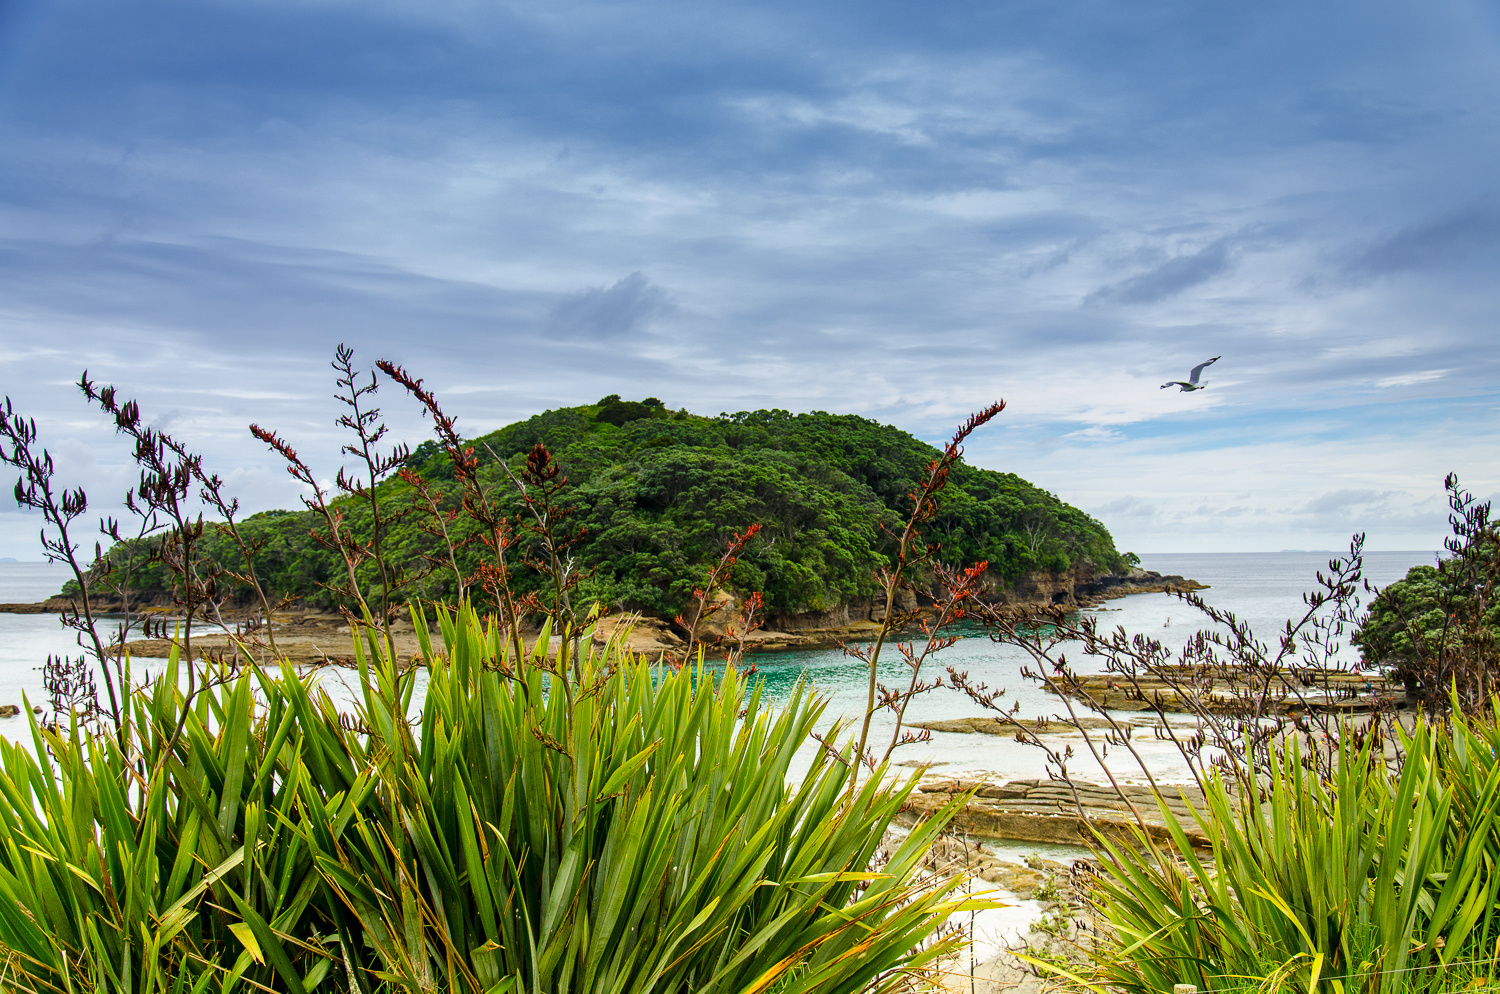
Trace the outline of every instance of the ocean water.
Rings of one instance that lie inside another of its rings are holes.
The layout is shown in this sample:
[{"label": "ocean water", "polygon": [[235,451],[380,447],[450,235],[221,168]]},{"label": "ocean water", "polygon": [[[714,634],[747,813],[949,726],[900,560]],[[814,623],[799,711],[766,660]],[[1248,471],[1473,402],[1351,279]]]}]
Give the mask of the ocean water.
[{"label": "ocean water", "polygon": [[[23,705],[23,698],[34,704],[44,704],[46,699],[42,686],[40,669],[50,654],[80,654],[73,631],[64,628],[55,614],[19,615],[0,613],[0,704]],[[67,568],[48,563],[0,563],[0,603],[29,603],[39,601],[59,592],[63,584],[72,574]],[[0,733],[13,737],[25,733],[25,720],[21,718],[0,719]]]},{"label": "ocean water", "polygon": [[[1316,587],[1316,573],[1326,570],[1333,553],[1291,552],[1287,553],[1142,555],[1142,567],[1168,575],[1180,575],[1210,585],[1199,594],[1209,603],[1247,621],[1262,640],[1272,644],[1289,618],[1300,618],[1306,608],[1302,595]],[[857,661],[833,649],[760,655],[755,658],[771,698],[786,697],[799,679],[806,679],[829,698],[829,715],[861,715],[868,671]],[[1003,700],[1018,705],[1021,717],[1051,717],[1064,712],[1059,701],[1022,676],[1022,670],[1034,666],[1022,649],[996,644],[976,633],[941,653],[928,676],[943,674],[948,666],[968,673],[972,679],[1008,691]],[[929,742],[899,747],[897,758],[937,764],[941,772],[981,770],[1009,779],[1046,776],[1045,758],[1035,749],[1003,736],[934,732]],[[1136,594],[1103,602],[1096,612],[1102,626],[1153,636],[1173,651],[1182,649],[1199,629],[1213,627],[1208,620],[1174,594]],[[907,711],[908,722],[991,714],[958,692],[943,688],[914,698]],[[1366,553],[1365,577],[1378,587],[1402,578],[1411,566],[1434,562],[1434,551]],[[1135,741],[1155,775],[1169,780],[1188,775],[1173,745],[1142,736]],[[1057,747],[1072,745],[1077,752],[1069,771],[1080,779],[1096,780],[1104,774],[1077,738],[1048,738]],[[883,653],[880,679],[889,686],[903,682],[909,673],[898,653]],[[872,740],[883,745],[891,740],[894,722],[883,713],[872,724]],[[1131,781],[1139,776],[1135,763],[1122,755],[1104,757],[1118,774]],[[1078,672],[1103,672],[1103,661],[1069,653],[1068,660]],[[1346,644],[1343,657],[1356,657]]]},{"label": "ocean water", "polygon": [[[1143,555],[1143,567],[1167,574],[1178,574],[1210,585],[1203,598],[1248,622],[1263,641],[1272,641],[1287,619],[1302,614],[1304,593],[1314,588],[1316,572],[1326,569],[1331,553]],[[861,663],[835,649],[760,654],[755,657],[769,700],[784,700],[803,679],[828,699],[824,729],[840,717],[853,718],[863,712],[866,672]],[[49,653],[80,653],[74,634],[61,626],[56,615],[0,615],[0,703],[45,703],[40,668]],[[939,764],[942,771],[983,770],[1003,778],[1045,776],[1045,765],[1039,751],[1002,736],[936,732],[929,742],[901,747],[897,759]],[[1023,717],[1050,716],[1059,712],[1061,704],[1020,675],[1029,661],[1021,650],[995,644],[978,632],[940,654],[929,674],[936,677],[950,665],[993,687],[1006,689],[1005,701],[1018,703]],[[1156,637],[1173,650],[1181,648],[1208,621],[1173,594],[1140,594],[1104,602],[1098,614],[1102,624]],[[0,602],[33,602],[57,592],[68,575],[67,569],[41,564],[0,564]],[[907,713],[908,722],[986,714],[984,710],[964,696],[945,687],[914,699]],[[1433,551],[1367,553],[1365,577],[1379,587],[1401,578],[1411,566],[1434,561]],[[1155,774],[1170,779],[1186,772],[1171,745],[1143,738],[1137,742]],[[1057,746],[1072,744],[1079,753],[1070,772],[1086,780],[1103,774],[1076,739],[1054,739]],[[880,679],[891,686],[904,681],[907,672],[898,652],[885,652]],[[895,725],[883,714],[872,724],[872,742],[887,743]],[[0,734],[15,737],[24,731],[24,718],[0,719]],[[336,699],[345,696],[345,673],[324,671]],[[1102,670],[1102,662],[1069,654],[1070,661],[1081,672]],[[1131,765],[1117,756],[1106,759],[1125,777],[1133,780]]]}]

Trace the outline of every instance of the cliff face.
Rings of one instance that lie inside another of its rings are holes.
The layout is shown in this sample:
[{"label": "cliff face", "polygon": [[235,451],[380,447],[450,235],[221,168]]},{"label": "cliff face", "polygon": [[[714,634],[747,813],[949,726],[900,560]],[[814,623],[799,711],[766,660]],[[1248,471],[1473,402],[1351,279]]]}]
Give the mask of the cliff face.
[{"label": "cliff face", "polygon": [[[772,630],[786,632],[801,632],[855,627],[882,620],[884,613],[884,598],[857,598],[838,605],[828,611],[791,614],[775,614],[767,617],[765,627]],[[898,604],[898,610],[908,610],[916,606],[918,600],[908,591],[903,591]]]},{"label": "cliff face", "polygon": [[[1178,575],[1166,575],[1137,568],[1126,573],[1101,573],[1085,563],[1066,571],[1041,570],[1028,574],[1015,583],[1007,585],[996,583],[988,586],[984,597],[992,603],[1013,608],[1058,606],[1071,607],[1090,607],[1101,601],[1136,593],[1177,592],[1206,589],[1205,585]],[[783,632],[800,632],[855,627],[883,620],[884,599],[860,598],[845,602],[828,611],[796,614],[775,614],[766,618],[766,629]],[[908,591],[903,591],[899,609],[910,610],[922,603],[931,603],[930,599],[916,597]],[[735,603],[730,600],[708,628],[723,627],[718,618],[732,618]]]},{"label": "cliff face", "polygon": [[1078,591],[1080,587],[1095,581],[1098,577],[1092,565],[1082,564],[1065,571],[1040,570],[1029,573],[1010,585],[992,584],[987,591],[990,602],[1009,607],[1064,605],[1073,607],[1079,603]]},{"label": "cliff face", "polygon": [[1178,575],[1166,575],[1137,568],[1125,573],[1098,572],[1086,563],[1065,571],[1037,571],[1027,575],[1013,585],[993,587],[988,596],[992,602],[1009,607],[1034,607],[1045,606],[1090,607],[1101,601],[1136,593],[1177,592],[1206,589],[1205,585]]}]

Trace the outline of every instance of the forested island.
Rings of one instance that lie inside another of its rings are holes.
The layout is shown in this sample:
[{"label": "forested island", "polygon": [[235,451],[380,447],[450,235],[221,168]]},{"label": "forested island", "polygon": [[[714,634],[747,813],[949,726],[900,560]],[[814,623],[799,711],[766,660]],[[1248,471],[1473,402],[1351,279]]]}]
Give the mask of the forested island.
[{"label": "forested island", "polygon": [[[939,450],[906,432],[856,415],[761,410],[708,417],[668,408],[654,397],[635,402],[610,395],[595,404],[547,411],[471,441],[480,476],[502,507],[519,516],[523,508],[511,474],[521,474],[528,453],[539,443],[549,449],[567,479],[555,498],[577,540],[570,548],[582,576],[576,600],[668,619],[684,610],[732,535],[758,523],[760,530],[734,563],[727,587],[762,593],[772,620],[836,615],[868,601],[876,590],[874,571],[887,557],[910,505],[909,496]],[[998,597],[1020,588],[1032,599],[1071,599],[1075,585],[1130,571],[1139,559],[1117,550],[1104,524],[1018,476],[958,463],[943,494],[941,512],[925,529],[951,565],[988,562],[987,584]],[[457,585],[453,569],[423,569],[441,554],[421,486],[441,505],[456,507],[460,496],[452,461],[436,442],[425,442],[405,456],[405,474],[381,480],[376,491],[393,519],[384,538],[385,554],[407,572],[398,600],[451,598]],[[276,510],[254,515],[240,523],[241,534],[256,546],[255,569],[269,593],[319,607],[332,607],[343,566],[338,554],[313,539],[321,520],[312,510]],[[142,602],[169,598],[170,580],[159,561],[134,568],[129,589]],[[200,551],[227,571],[239,570],[240,551],[212,527],[204,532]],[[343,496],[335,504],[354,533],[369,533],[370,503]],[[459,514],[448,526],[460,546],[458,566],[471,569],[483,558],[477,546],[461,547],[475,523]],[[522,592],[542,580],[521,568],[511,581]],[[372,568],[362,579],[373,599],[381,581]],[[535,552],[522,528],[516,562]],[[120,557],[132,548],[125,542],[109,555]]]}]

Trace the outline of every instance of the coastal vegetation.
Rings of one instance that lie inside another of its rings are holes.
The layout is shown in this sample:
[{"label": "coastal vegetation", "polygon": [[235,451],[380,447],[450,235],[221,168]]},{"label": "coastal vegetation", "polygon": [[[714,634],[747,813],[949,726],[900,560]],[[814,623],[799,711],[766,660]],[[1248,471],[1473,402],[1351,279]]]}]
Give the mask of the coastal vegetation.
[{"label": "coastal vegetation", "polygon": [[1500,655],[1500,559],[1496,529],[1490,518],[1491,507],[1460,488],[1456,476],[1446,479],[1452,534],[1445,544],[1447,554],[1434,565],[1413,567],[1404,578],[1380,590],[1353,639],[1369,664],[1385,669],[1404,686],[1408,700],[1421,701],[1430,714],[1446,710],[1455,694],[1461,710],[1486,709],[1496,688],[1493,664]]},{"label": "coastal vegetation", "polygon": [[[1082,989],[1163,994],[1184,983],[1209,991],[1300,991],[1333,994],[1492,989],[1500,969],[1500,713],[1493,677],[1500,665],[1491,625],[1498,532],[1487,505],[1448,477],[1452,531],[1434,588],[1378,593],[1371,612],[1360,612],[1363,535],[1319,574],[1303,613],[1271,640],[1191,592],[1181,596],[1210,622],[1175,653],[1147,635],[1101,629],[1097,617],[980,614],[993,637],[1025,650],[1035,663],[1028,676],[1057,693],[1069,725],[1115,786],[1124,816],[1094,827],[1095,875],[1076,910],[1084,923],[1060,955],[1055,942],[1029,958],[1039,970]],[[1156,736],[1174,746],[1196,781],[1188,790],[1160,780],[1134,732],[1095,695],[1100,682],[1154,714]],[[1007,709],[1003,695],[950,669],[951,683],[1047,754],[1054,775],[1067,785],[1074,747],[1047,740]],[[1394,644],[1403,635],[1408,653],[1392,669],[1415,678],[1417,692],[1404,698],[1372,690],[1370,647]],[[1149,821],[1121,785],[1127,777],[1149,783],[1158,799]],[[1351,635],[1367,656],[1354,660],[1342,651]]]},{"label": "coastal vegetation", "polygon": [[1470,719],[1457,712],[1438,727],[1422,721],[1396,738],[1404,761],[1392,770],[1377,739],[1346,735],[1334,746],[1326,772],[1320,773],[1294,739],[1250,783],[1215,774],[1204,778],[1205,797],[1196,819],[1212,847],[1206,852],[1194,846],[1171,817],[1172,841],[1164,846],[1134,834],[1126,841],[1100,838],[1102,877],[1090,896],[1101,940],[1074,978],[1096,989],[1162,994],[1185,982],[1206,991],[1251,989],[1359,994],[1488,988],[1500,968],[1500,821],[1500,729],[1492,717]]},{"label": "coastal vegetation", "polygon": [[[398,660],[391,631],[401,592],[426,571],[400,558],[397,526],[413,508],[389,505],[381,485],[408,460],[406,451],[378,448],[385,432],[367,399],[374,390],[341,348],[334,363],[361,471],[340,471],[332,499],[294,449],[272,431],[251,427],[313,491],[306,503],[337,566],[323,586],[344,607],[358,664],[356,700],[342,707],[278,656],[258,537],[196,454],[143,419],[136,405],[83,378],[82,389],[133,441],[142,476],[124,503],[137,520],[133,539],[105,521],[116,548],[85,561],[76,526],[89,508],[84,491],[60,489],[35,425],[4,407],[5,461],[21,470],[17,501],[44,514],[50,556],[72,567],[78,592],[64,614],[94,658],[47,660],[50,713],[30,720],[31,748],[0,742],[0,964],[6,989],[39,992],[347,991],[351,992],[695,991],[861,992],[913,988],[960,941],[949,919],[989,903],[950,895],[959,881],[929,874],[927,854],[950,809],[894,845],[881,843],[915,782],[839,727],[815,733],[824,704],[801,686],[778,708],[766,706],[732,650],[722,670],[707,669],[701,652],[654,667],[615,638],[598,646],[593,629],[601,604],[574,609],[583,576],[570,551],[581,537],[557,461],[537,442],[511,477],[516,503],[507,504],[421,382],[387,368],[432,414],[455,486],[442,495],[409,469],[403,480],[426,501],[436,563],[452,568],[456,603],[426,602],[408,612],[420,646],[418,660]],[[91,601],[101,591],[127,608],[141,569],[160,569],[182,614],[221,622],[221,583],[248,585],[265,613],[260,625],[236,626],[231,657],[193,656],[188,628],[176,628],[165,668],[141,682],[131,668],[127,621],[110,637]],[[969,434],[1001,411],[999,403],[972,417],[919,473],[890,567],[872,579],[887,608],[868,656],[879,708],[897,709],[903,695],[874,681],[881,645],[914,615],[895,603],[919,581],[943,577],[925,535]],[[733,535],[708,575],[726,578],[759,523]],[[215,533],[242,556],[232,567],[213,561],[206,549]],[[223,516],[216,528],[187,510],[194,493]],[[940,616],[955,621],[968,591],[947,595]],[[521,623],[529,612],[544,618],[528,646]],[[482,553],[471,572],[460,565],[460,552]],[[697,589],[695,627],[711,591]]]},{"label": "coastal vegetation", "polygon": [[[544,649],[514,657],[504,632],[467,609],[439,612],[441,640],[433,640],[417,613],[426,669],[398,667],[374,627],[360,640],[359,699],[345,712],[290,667],[268,672],[247,659],[188,683],[176,653],[149,684],[132,684],[121,724],[31,722],[31,748],[0,741],[0,965],[5,989],[29,992],[345,991],[350,992],[847,992],[890,989],[954,948],[954,938],[930,939],[943,920],[974,905],[922,871],[923,855],[945,819],[935,819],[873,867],[878,844],[914,782],[877,776],[855,783],[850,753],[817,753],[805,773],[789,768],[823,708],[804,687],[780,707],[769,707],[738,670],[654,669],[615,644],[549,660]],[[410,712],[417,681],[427,683],[420,709]]]},{"label": "coastal vegetation", "polygon": [[[741,549],[726,587],[762,594],[766,613],[780,615],[826,611],[879,593],[873,571],[889,562],[913,493],[938,450],[903,431],[858,416],[765,410],[707,417],[667,409],[654,397],[638,402],[605,397],[598,404],[553,410],[462,443],[472,451],[478,484],[494,496],[497,513],[518,522],[515,560],[539,556],[545,538],[528,528],[525,494],[512,481],[527,481],[527,458],[542,445],[559,473],[546,496],[551,514],[565,518],[579,601],[670,619],[687,610],[729,537],[758,524],[758,535]],[[1119,553],[1103,524],[1017,475],[955,464],[941,507],[926,529],[954,566],[989,563],[987,584],[1002,587],[1038,570],[1065,571],[1083,563],[1100,573],[1124,570],[1133,560]],[[464,487],[444,446],[431,440],[401,455],[400,470],[374,482],[372,501],[350,492],[329,501],[351,534],[383,537],[385,562],[401,580],[395,599],[452,600],[488,554],[475,537],[485,526],[462,514],[434,530],[431,508],[457,509]],[[254,570],[268,594],[323,606],[350,605],[338,550],[312,537],[324,525],[317,509],[256,514],[236,523],[240,538],[254,546]],[[219,571],[223,593],[251,600],[252,587],[225,573],[243,572],[241,548],[230,532],[210,528],[200,539],[205,568]],[[137,599],[170,599],[174,574],[165,564],[125,542],[112,554],[118,561],[135,554],[143,563],[130,574],[130,590]],[[378,601],[383,579],[373,556],[356,570],[365,598]],[[547,582],[539,572],[520,571],[511,580],[519,597],[543,592]],[[389,527],[376,527],[377,508],[389,515]],[[456,571],[446,562],[448,541],[455,547]]]}]

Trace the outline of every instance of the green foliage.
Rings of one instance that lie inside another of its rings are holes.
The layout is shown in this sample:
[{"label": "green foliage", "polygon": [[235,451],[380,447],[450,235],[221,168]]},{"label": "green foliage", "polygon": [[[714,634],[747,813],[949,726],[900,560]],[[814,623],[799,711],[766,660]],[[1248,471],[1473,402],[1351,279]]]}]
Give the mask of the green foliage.
[{"label": "green foliage", "polygon": [[[1368,662],[1379,665],[1397,665],[1443,646],[1454,647],[1463,638],[1462,622],[1469,614],[1476,591],[1460,571],[1421,565],[1409,570],[1406,577],[1388,586],[1372,601],[1369,612],[1353,640]],[[1483,616],[1483,625],[1492,635],[1500,636],[1500,602],[1487,604]]]},{"label": "green foliage", "polygon": [[1292,989],[1333,994],[1437,989],[1447,984],[1448,966],[1491,957],[1500,931],[1496,900],[1500,893],[1500,822],[1500,730],[1491,719],[1467,721],[1460,717],[1437,729],[1421,722],[1401,743],[1406,759],[1399,773],[1388,771],[1383,757],[1346,727],[1327,783],[1308,771],[1295,742],[1265,771],[1262,787],[1232,788],[1212,778],[1198,820],[1213,846],[1211,860],[1196,851],[1162,805],[1175,843],[1160,848],[1139,834],[1127,843],[1102,840],[1104,877],[1092,897],[1108,927],[1090,982],[1124,991],[1163,994],[1181,982],[1203,990]]},{"label": "green foliage", "polygon": [[[326,889],[295,829],[301,797],[310,789],[334,796],[354,779],[351,743],[325,701],[314,702],[300,678],[249,672],[187,700],[179,689],[176,652],[152,687],[130,696],[131,723],[116,734],[97,734],[75,723],[68,729],[44,729],[32,718],[32,749],[0,739],[0,950],[9,955],[6,989],[35,992],[122,991],[144,994],[267,987],[298,992],[316,989],[333,964],[320,936],[330,932]],[[338,806],[358,803],[350,794]]]},{"label": "green foliage", "polygon": [[[481,476],[501,500],[518,508],[511,483],[495,458],[517,469],[534,444],[546,444],[570,477],[568,495],[586,532],[576,551],[588,576],[580,593],[587,600],[669,618],[684,610],[729,536],[758,521],[764,529],[741,556],[731,580],[736,589],[762,591],[771,614],[824,610],[876,593],[873,570],[888,559],[891,542],[883,528],[897,528],[910,509],[910,494],[938,450],[902,431],[857,416],[758,411],[708,418],[666,410],[659,400],[627,401],[611,396],[594,405],[546,412],[474,440]],[[926,530],[952,565],[989,561],[995,583],[1009,583],[1032,571],[1089,563],[1103,571],[1127,565],[1101,523],[1016,476],[960,464],[954,469],[939,517]],[[251,538],[266,540],[256,565],[270,593],[327,602],[321,586],[340,573],[334,554],[307,537],[316,524],[309,512],[274,512],[249,518],[240,526]],[[436,539],[419,528],[420,513],[397,521],[387,539],[397,565],[408,566],[436,550]],[[456,505],[452,467],[434,444],[423,443],[406,462]],[[405,593],[434,599],[454,594],[452,575],[439,572]],[[338,504],[356,533],[368,526],[368,509],[344,500]],[[382,497],[398,503],[412,499],[409,485],[394,479],[382,485]],[[167,588],[159,568],[141,573],[140,590],[157,594]],[[206,541],[210,554],[232,569],[236,559],[226,540]],[[522,593],[540,581],[521,570],[513,581]],[[473,546],[459,557],[467,568],[476,564],[481,551]],[[452,527],[461,538],[473,527],[462,519]]]},{"label": "green foliage", "polygon": [[[441,648],[416,618],[428,670],[398,670],[375,632],[356,640],[362,704],[352,722],[289,668],[276,678],[253,668],[184,696],[175,657],[151,687],[132,692],[130,725],[118,730],[32,728],[34,753],[0,740],[0,962],[5,990],[113,994],[342,990],[376,994],[403,992],[879,991],[953,947],[928,938],[949,915],[972,906],[918,875],[929,844],[946,816],[915,832],[877,873],[870,857],[914,781],[891,785],[881,772],[850,791],[848,765],[822,754],[795,784],[788,768],[823,708],[803,690],[781,709],[769,709],[734,670],[716,679],[702,668],[659,673],[615,644],[554,666],[543,657],[508,658],[504,634],[467,609],[441,616]],[[428,691],[413,721],[414,691],[424,682]]]},{"label": "green foliage", "polygon": [[626,423],[644,418],[664,416],[666,413],[660,400],[652,397],[640,402],[621,400],[618,395],[611,395],[599,401],[598,408],[594,416],[597,421],[621,427]]},{"label": "green foliage", "polygon": [[[432,667],[419,730],[397,724],[379,765],[385,809],[358,815],[339,838],[312,838],[319,864],[364,933],[358,958],[399,989],[494,990],[749,992],[777,982],[784,991],[861,991],[880,988],[898,967],[916,967],[942,952],[937,945],[915,954],[913,948],[963,902],[944,899],[948,888],[914,884],[922,859],[946,814],[913,834],[878,875],[865,872],[882,836],[915,781],[890,789],[875,775],[851,794],[850,767],[821,753],[798,783],[788,786],[789,763],[823,709],[800,687],[780,711],[769,710],[732,667],[713,694],[703,692],[714,678],[702,668],[656,673],[642,662],[594,652],[550,672],[539,655],[512,671],[504,659],[505,635],[466,612],[440,615],[445,652],[432,654],[420,618],[417,629]],[[386,710],[381,694],[402,698],[402,688],[383,679],[367,684],[367,710]]]},{"label": "green foliage", "polygon": [[1481,502],[1460,487],[1454,474],[1445,479],[1453,534],[1443,544],[1449,554],[1434,567],[1415,566],[1404,579],[1380,591],[1351,641],[1362,650],[1366,663],[1387,667],[1391,677],[1404,685],[1408,704],[1419,705],[1434,716],[1452,703],[1478,714],[1490,706],[1495,687],[1493,673],[1500,650],[1500,569],[1500,531],[1490,519],[1490,502]]}]

